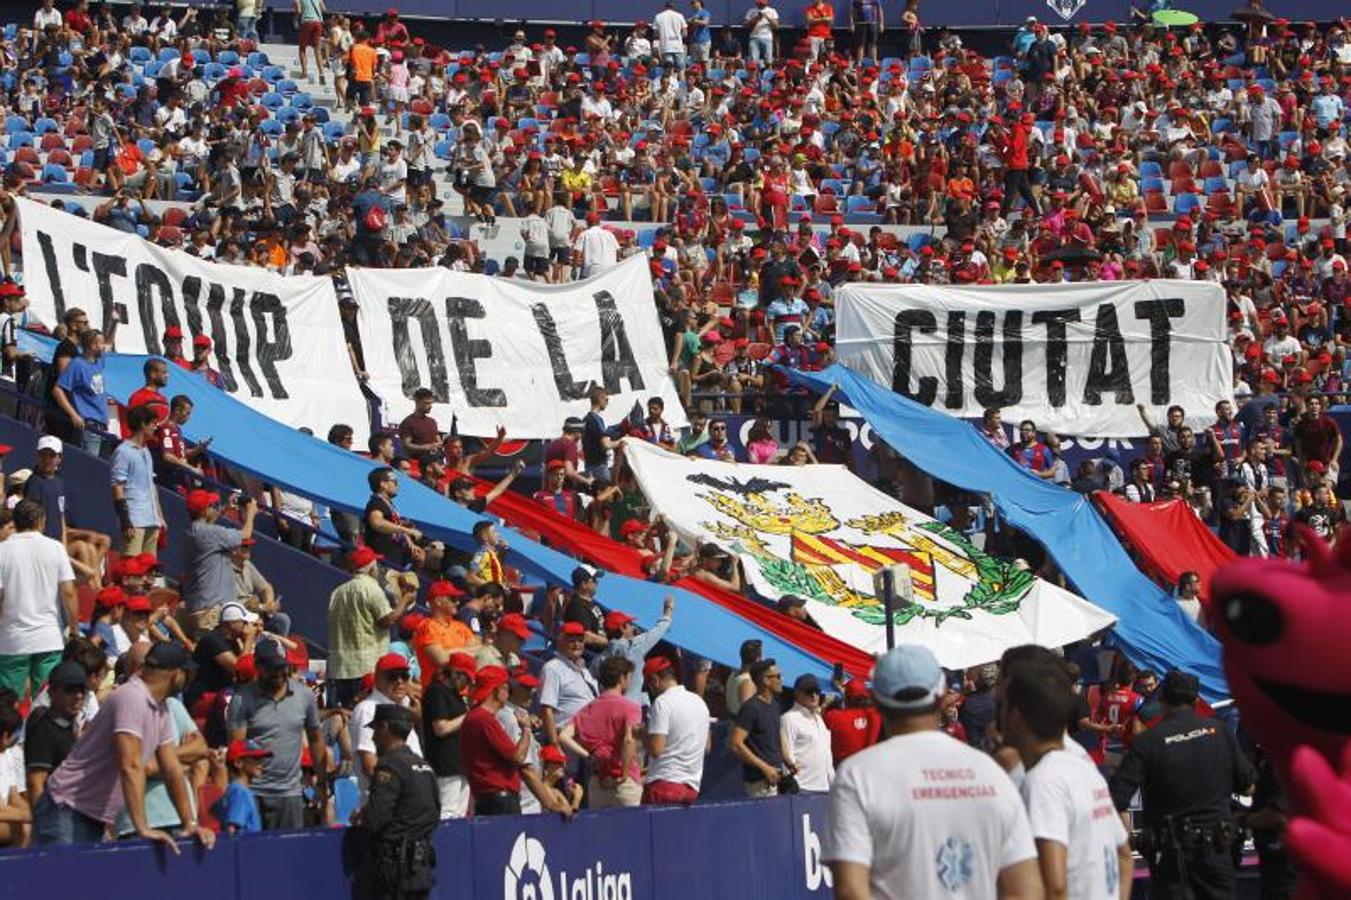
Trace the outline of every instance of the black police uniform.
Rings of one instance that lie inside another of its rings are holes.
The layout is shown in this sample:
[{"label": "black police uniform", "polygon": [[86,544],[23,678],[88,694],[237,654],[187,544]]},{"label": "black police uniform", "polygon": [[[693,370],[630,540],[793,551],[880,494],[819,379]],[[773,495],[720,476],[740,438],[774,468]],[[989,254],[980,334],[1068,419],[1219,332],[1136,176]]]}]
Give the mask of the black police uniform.
[{"label": "black police uniform", "polygon": [[1170,708],[1159,723],[1136,737],[1109,784],[1117,810],[1125,811],[1137,789],[1142,789],[1145,827],[1137,847],[1148,863],[1151,871],[1150,897],[1156,900],[1206,900],[1233,897],[1236,875],[1231,847],[1236,833],[1230,818],[1230,795],[1249,791],[1256,777],[1252,766],[1227,727],[1217,719],[1201,717],[1192,707]]},{"label": "black police uniform", "polygon": [[405,746],[382,755],[372,775],[367,804],[364,808],[361,822],[367,845],[369,868],[367,880],[373,897],[395,900],[415,900],[426,897],[434,886],[436,861],[431,837],[440,819],[439,793],[435,775],[430,765]]}]

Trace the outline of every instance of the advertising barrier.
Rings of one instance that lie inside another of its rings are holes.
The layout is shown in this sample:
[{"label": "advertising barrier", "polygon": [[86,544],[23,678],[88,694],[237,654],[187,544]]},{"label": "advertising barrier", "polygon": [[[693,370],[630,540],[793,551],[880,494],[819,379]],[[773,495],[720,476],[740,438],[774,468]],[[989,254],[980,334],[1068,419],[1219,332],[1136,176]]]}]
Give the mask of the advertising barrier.
[{"label": "advertising barrier", "polygon": [[[826,796],[803,794],[792,797],[699,805],[689,808],[634,808],[580,813],[572,823],[551,815],[459,821],[442,825],[435,834],[439,882],[431,897],[435,900],[687,900],[694,897],[746,900],[806,900],[831,896],[830,874],[820,858],[827,808]],[[220,841],[210,853],[184,842],[177,857],[140,841],[0,853],[0,894],[18,897],[50,896],[55,885],[63,896],[90,895],[105,900],[193,897],[203,900],[269,900],[275,898],[352,896],[350,831],[330,830],[247,835]]]}]

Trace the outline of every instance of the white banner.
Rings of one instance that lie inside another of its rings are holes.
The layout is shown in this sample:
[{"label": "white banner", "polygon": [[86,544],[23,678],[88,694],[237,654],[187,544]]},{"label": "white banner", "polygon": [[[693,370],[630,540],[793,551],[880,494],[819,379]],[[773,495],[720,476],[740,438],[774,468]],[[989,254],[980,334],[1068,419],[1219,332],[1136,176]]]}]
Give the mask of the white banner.
[{"label": "white banner", "polygon": [[1231,353],[1227,343],[1225,293],[1217,284],[1172,280],[957,288],[914,285],[846,285],[836,292],[838,358],[843,364],[921,403],[961,417],[979,417],[985,408],[1001,408],[1005,423],[1031,418],[1041,430],[1064,434],[1130,438],[1145,431],[1136,404],[1144,404],[1161,423],[1168,405],[1182,405],[1190,421],[1210,422],[1217,401],[1233,399]]},{"label": "white banner", "polygon": [[582,282],[550,285],[435,269],[378,270],[348,269],[348,279],[359,306],[359,323],[369,387],[385,402],[385,420],[396,423],[413,410],[412,394],[421,386],[432,390],[436,398],[432,414],[446,431],[455,417],[459,434],[489,437],[502,425],[514,439],[557,437],[567,416],[584,416],[589,409],[588,388],[599,383],[609,390],[606,424],[619,423],[636,403],[657,395],[665,400],[665,420],[675,428],[686,425],[686,417],[668,368],[669,358],[657,317],[647,260],[639,255],[604,274]]},{"label": "white banner", "polygon": [[899,563],[911,567],[911,599],[898,598],[895,607],[896,641],[928,645],[945,667],[959,668],[997,660],[1007,647],[1030,643],[1056,648],[1113,625],[1115,618],[1078,596],[1032,575],[1011,561],[992,558],[959,533],[877,491],[839,466],[768,466],[727,463],[681,457],[644,442],[626,438],[623,452],[650,504],[688,542],[714,542],[738,557],[751,587],[770,600],[790,593],[807,599],[807,610],[828,634],[869,653],[886,651],[883,601],[874,595],[873,572]]},{"label": "white banner", "polygon": [[213,342],[211,366],[220,372],[227,391],[269,417],[294,427],[309,426],[322,436],[332,424],[343,422],[363,430],[369,420],[367,405],[349,362],[333,283],[328,277],[283,276],[257,268],[212,263],[32,201],[18,198],[24,255],[24,283],[34,318],[50,327],[58,323],[68,307],[84,308],[93,326],[102,330],[119,353],[161,355],[163,330],[177,324],[185,333],[184,354],[190,357],[192,337],[205,333]]}]

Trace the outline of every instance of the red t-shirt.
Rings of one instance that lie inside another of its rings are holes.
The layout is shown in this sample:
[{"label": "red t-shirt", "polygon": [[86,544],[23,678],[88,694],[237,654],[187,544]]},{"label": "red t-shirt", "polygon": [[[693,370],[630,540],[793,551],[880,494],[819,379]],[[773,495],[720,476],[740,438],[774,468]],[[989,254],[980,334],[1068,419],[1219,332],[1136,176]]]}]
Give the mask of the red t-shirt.
[{"label": "red t-shirt", "polygon": [[141,387],[130,396],[127,406],[128,410],[142,405],[150,405],[155,412],[158,421],[162,423],[168,419],[169,413],[169,400],[161,393],[151,388]]},{"label": "red t-shirt", "polygon": [[[571,721],[578,741],[591,755],[595,772],[603,778],[620,778],[623,740],[626,728],[639,726],[642,721],[641,709],[636,703],[621,694],[603,693],[575,714]],[[635,782],[641,781],[641,773],[635,756],[628,775]]]},{"label": "red t-shirt", "polygon": [[185,459],[187,450],[180,427],[174,423],[166,421],[160,425],[156,433],[154,449],[157,456],[166,453],[170,454],[180,459]]},{"label": "red t-shirt", "polygon": [[[1102,723],[1124,726],[1119,740],[1128,745],[1132,736],[1133,726],[1137,711],[1144,700],[1137,692],[1127,688],[1120,688],[1103,694],[1098,701],[1096,720]],[[1100,757],[1105,758],[1109,735],[1105,733],[1100,736],[1099,744],[1096,753],[1089,754],[1097,761],[1101,761]]]},{"label": "red t-shirt", "polygon": [[835,707],[823,713],[823,720],[831,735],[832,754],[834,762],[837,766],[848,757],[876,743],[880,737],[881,719],[878,711],[871,707]]},{"label": "red t-shirt", "polygon": [[515,760],[516,747],[492,711],[481,705],[471,710],[466,716],[460,730],[460,744],[462,764],[472,795],[481,796],[503,792],[518,793],[521,788],[521,775]]}]

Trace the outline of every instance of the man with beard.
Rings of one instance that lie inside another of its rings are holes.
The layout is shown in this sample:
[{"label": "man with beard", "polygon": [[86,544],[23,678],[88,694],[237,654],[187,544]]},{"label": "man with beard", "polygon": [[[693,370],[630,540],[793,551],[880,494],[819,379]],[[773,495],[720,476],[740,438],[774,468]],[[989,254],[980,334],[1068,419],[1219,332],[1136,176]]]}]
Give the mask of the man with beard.
[{"label": "man with beard", "polygon": [[[288,659],[277,641],[260,642],[255,650],[254,661],[259,678],[240,687],[231,700],[226,717],[230,741],[252,740],[273,754],[265,760],[262,772],[251,786],[256,795],[263,828],[267,830],[304,828],[304,803],[301,760],[302,740],[307,741],[317,771],[324,771],[325,745],[315,696],[303,683],[295,679]],[[323,802],[324,781],[320,778],[317,789]]]},{"label": "man with beard", "polygon": [[113,691],[59,768],[50,776],[34,810],[34,833],[37,845],[66,845],[99,842],[121,809],[127,809],[137,836],[166,845],[176,856],[179,852],[173,835],[148,826],[145,805],[146,766],[153,757],[182,823],[187,823],[178,836],[195,838],[208,850],[214,845],[215,833],[196,824],[176,746],[167,699],[181,692],[193,664],[189,653],[178,644],[160,643],[148,652],[142,670]]}]

